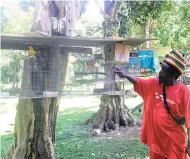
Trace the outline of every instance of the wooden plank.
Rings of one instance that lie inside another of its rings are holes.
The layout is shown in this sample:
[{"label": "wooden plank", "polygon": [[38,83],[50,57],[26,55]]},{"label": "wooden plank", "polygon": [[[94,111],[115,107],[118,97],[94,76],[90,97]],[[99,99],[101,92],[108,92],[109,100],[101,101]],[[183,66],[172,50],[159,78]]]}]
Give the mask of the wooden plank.
[{"label": "wooden plank", "polygon": [[128,83],[128,81],[121,79],[117,80],[112,80],[106,81],[108,80],[100,80],[95,82],[99,82],[107,84],[111,84],[112,82],[112,84],[117,83]]},{"label": "wooden plank", "polygon": [[82,47],[61,47],[61,53],[81,53],[88,54],[92,54],[92,48]]},{"label": "wooden plank", "polygon": [[144,102],[141,102],[141,103],[137,105],[133,108],[131,109],[131,113],[134,113],[135,111],[143,106]]},{"label": "wooden plank", "polygon": [[47,44],[42,45],[34,43],[30,42],[32,43],[17,43],[19,42],[15,43],[9,42],[3,42],[2,40],[1,45],[1,49],[12,50],[28,50],[28,47],[31,46],[32,46],[35,51],[39,51],[45,49],[50,49],[52,45],[45,45]]},{"label": "wooden plank", "polygon": [[[115,58],[115,45],[107,45],[105,49],[105,63],[109,61],[113,61]],[[108,63],[103,67],[105,68],[106,76],[105,80],[108,81],[115,81],[115,73],[113,71],[113,66],[112,68],[113,64],[112,63]],[[108,83],[104,85],[105,89],[110,90],[108,89],[112,89],[112,91],[115,91],[116,89],[115,87],[117,86],[113,83]]]},{"label": "wooden plank", "polygon": [[76,72],[73,74],[78,75],[85,75],[96,74],[100,74],[105,75],[105,73],[103,72]]},{"label": "wooden plank", "polygon": [[[34,43],[21,43],[23,44],[19,43],[15,43],[7,42],[9,43],[3,42],[1,44],[1,49],[14,50],[28,50],[28,47],[31,46],[32,46],[35,51],[39,51],[47,49],[51,49],[52,45],[45,45],[47,44],[42,45]],[[62,53],[79,53],[92,54],[92,48],[82,47],[60,47],[61,54]]]},{"label": "wooden plank", "polygon": [[46,45],[52,45],[56,43],[57,45],[62,46],[99,46],[110,45],[116,43],[123,43],[127,45],[131,45],[136,46],[142,44],[147,41],[153,40],[157,40],[158,39],[134,38],[126,38],[128,39],[122,38],[99,38],[81,37],[73,37],[55,36],[50,36],[52,37],[46,36],[39,35],[41,36],[39,36],[35,34],[1,34],[1,41],[4,46],[5,43],[9,43],[11,48],[12,43],[27,44]]},{"label": "wooden plank", "polygon": [[97,95],[111,95],[109,96],[121,95],[119,96],[124,95],[124,92],[122,91],[106,91],[104,92],[98,92],[100,93],[96,92],[98,93],[95,92],[92,94]]},{"label": "wooden plank", "polygon": [[77,62],[80,61],[78,62],[82,61],[86,62],[91,61],[95,61],[97,60],[92,57],[77,57]]},{"label": "wooden plank", "polygon": [[84,62],[89,61],[96,61],[105,59],[101,56],[96,56],[96,54],[92,54],[95,56],[93,57],[77,57],[77,61],[86,61]]}]

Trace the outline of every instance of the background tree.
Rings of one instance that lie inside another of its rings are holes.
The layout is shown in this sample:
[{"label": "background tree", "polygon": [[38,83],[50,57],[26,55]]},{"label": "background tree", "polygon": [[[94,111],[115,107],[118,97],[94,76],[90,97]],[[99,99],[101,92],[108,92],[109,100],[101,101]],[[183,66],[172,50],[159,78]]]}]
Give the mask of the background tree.
[{"label": "background tree", "polygon": [[[2,50],[1,55],[2,59],[1,64],[1,81],[5,87],[1,86],[3,91],[7,91],[14,92],[18,92],[18,88],[20,85],[21,74],[23,69],[23,58],[26,51],[16,50]],[[1,23],[1,32],[4,33],[26,33],[30,32],[31,26],[32,25],[33,13],[34,9],[33,6],[28,6],[26,10],[21,9],[17,3],[12,3],[14,4],[10,5],[1,6],[2,10],[0,11],[2,16]],[[12,84],[11,85],[11,86],[8,85]]]},{"label": "background tree", "polygon": [[166,8],[162,11],[159,17],[156,21],[155,24],[155,28],[152,33],[153,36],[159,39],[157,46],[171,46],[172,49],[180,49],[185,51],[189,51],[190,49],[189,45],[190,29],[190,2],[188,1],[180,1],[182,2],[173,1],[169,10]]},{"label": "background tree", "polygon": [[[153,30],[154,30],[155,22],[160,16],[163,10],[170,10],[171,6],[171,2],[167,1],[124,1],[120,6],[120,8],[117,13],[118,20],[120,21],[119,32],[119,36],[125,37],[129,36],[136,37],[151,38]],[[151,43],[152,42],[148,41],[146,43],[146,47],[149,48]]]}]

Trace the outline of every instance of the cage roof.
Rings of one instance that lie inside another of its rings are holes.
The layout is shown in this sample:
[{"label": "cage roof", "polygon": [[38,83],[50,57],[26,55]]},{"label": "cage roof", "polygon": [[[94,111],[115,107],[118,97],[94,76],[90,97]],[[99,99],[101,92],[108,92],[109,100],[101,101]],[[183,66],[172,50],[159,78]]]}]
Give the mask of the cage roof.
[{"label": "cage roof", "polygon": [[59,46],[68,47],[94,47],[108,45],[116,43],[123,43],[127,45],[131,45],[136,46],[142,44],[147,41],[153,40],[157,40],[158,39],[138,38],[101,38],[81,37],[75,37],[55,36],[49,36],[37,33],[29,33],[27,34],[1,34],[1,49],[4,49],[27,50],[29,45],[36,46],[40,47],[38,46],[44,47],[44,45],[48,45],[50,46],[55,44]]}]

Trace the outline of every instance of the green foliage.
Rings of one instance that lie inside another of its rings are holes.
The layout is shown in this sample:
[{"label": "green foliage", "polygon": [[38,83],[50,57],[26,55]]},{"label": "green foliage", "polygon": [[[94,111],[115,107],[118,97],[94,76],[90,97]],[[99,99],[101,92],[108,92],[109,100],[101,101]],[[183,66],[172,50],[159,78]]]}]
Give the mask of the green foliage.
[{"label": "green foliage", "polygon": [[0,23],[1,27],[0,25],[1,29],[1,31],[2,33],[7,24],[8,20],[7,15],[7,11],[5,7],[1,6],[0,13],[1,19]]},{"label": "green foliage", "polygon": [[131,31],[130,27],[131,22],[130,13],[131,15],[129,7],[126,3],[127,2],[121,2],[120,6],[117,12],[117,18],[119,22],[119,26],[118,33],[120,37],[125,37],[130,36],[130,31]]},{"label": "green foliage", "polygon": [[27,33],[31,31],[32,23],[33,19],[33,15],[34,9],[33,7],[29,7],[28,10],[29,11],[25,11],[21,9],[17,6],[14,6],[14,7],[10,9],[11,8],[7,8],[8,12],[8,20],[7,24],[4,29],[3,32],[8,33]]},{"label": "green foliage", "polygon": [[103,28],[104,28],[104,32],[102,33],[104,33],[104,37],[110,37],[114,36],[115,32],[116,33],[118,25],[118,21],[116,21],[116,20],[111,18],[107,18],[102,24]]},{"label": "green foliage", "polygon": [[100,24],[101,23],[96,22],[82,21],[84,22],[84,26],[86,30],[85,35],[89,37],[101,36],[102,32],[102,28]]},{"label": "green foliage", "polygon": [[11,83],[16,79],[14,78],[18,78],[21,74],[23,62],[23,58],[22,60],[23,56],[24,58],[23,51],[15,51],[9,50],[11,51],[3,51],[1,52],[2,56],[1,67],[1,82],[4,83]]},{"label": "green foliage", "polygon": [[83,61],[79,62],[75,62],[73,65],[73,68],[74,72],[85,72],[86,65],[85,62],[81,62]]},{"label": "green foliage", "polygon": [[189,51],[190,47],[189,43],[190,43],[190,1],[144,1],[128,1],[122,2],[117,12],[117,19],[120,25],[118,31],[120,37],[131,37],[129,36],[138,37],[145,37],[145,30],[148,24],[150,25],[149,34],[151,37],[159,38],[159,42],[155,46],[157,47],[170,46],[174,49],[181,49],[185,51]]},{"label": "green foliage", "polygon": [[81,17],[77,22],[75,28],[75,32],[76,36],[89,37],[101,37],[103,34],[102,22],[103,20],[101,16],[98,16],[98,15],[92,18],[91,15],[87,15],[85,12],[85,14],[81,16]]},{"label": "green foliage", "polygon": [[117,11],[117,15],[116,19],[118,20],[119,25],[118,29],[118,33],[120,37],[128,37],[132,35],[133,27],[135,27],[140,26],[142,29],[144,33],[145,30],[145,26],[148,20],[149,19],[153,19],[153,20],[158,18],[160,13],[164,7],[167,8],[165,7],[169,8],[170,4],[170,2],[164,1],[144,1],[140,0],[142,1],[125,1],[121,2],[120,6]]},{"label": "green foliage", "polygon": [[153,36],[158,38],[159,40],[158,46],[170,46],[174,49],[181,49],[185,51],[189,51],[190,49],[190,44],[189,46],[190,40],[190,2],[186,1],[183,2],[173,2],[171,10],[164,10],[161,14],[159,18],[156,23],[157,29],[153,31]]},{"label": "green foliage", "polygon": [[131,1],[126,3],[130,5],[131,15],[130,15],[132,19],[133,20],[134,20],[136,24],[143,25],[145,25],[148,19],[148,18],[157,19],[159,17],[159,13],[162,11],[162,7],[166,7],[164,6],[165,4],[168,8],[170,4],[170,2],[166,1],[144,1],[140,0],[142,1]]},{"label": "green foliage", "polygon": [[[32,25],[34,8],[29,6],[28,5],[27,10],[23,10],[16,4],[14,4],[10,6],[9,5],[2,7],[1,8],[1,14],[2,18],[1,25],[1,31],[4,33],[26,33],[30,32]],[[1,53],[1,59],[0,63],[1,67],[1,82],[5,84],[16,82],[15,79],[16,79],[21,77],[23,62],[24,53],[23,51],[11,50],[2,50]]]}]

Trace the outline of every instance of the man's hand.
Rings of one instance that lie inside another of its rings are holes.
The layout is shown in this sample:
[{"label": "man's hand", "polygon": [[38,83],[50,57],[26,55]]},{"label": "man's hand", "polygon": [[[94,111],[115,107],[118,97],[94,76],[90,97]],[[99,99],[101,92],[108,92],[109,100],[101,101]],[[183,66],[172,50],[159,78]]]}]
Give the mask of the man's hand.
[{"label": "man's hand", "polygon": [[136,77],[127,73],[122,69],[121,69],[114,67],[113,66],[114,70],[115,74],[116,74],[120,77],[122,78],[126,78],[133,84],[137,83],[136,82]]},{"label": "man's hand", "polygon": [[124,72],[125,71],[119,68],[113,67],[114,68],[114,72],[120,77],[122,78],[126,78],[126,73]]},{"label": "man's hand", "polygon": [[187,142],[186,153],[187,151],[189,158],[190,156],[190,141]]}]

